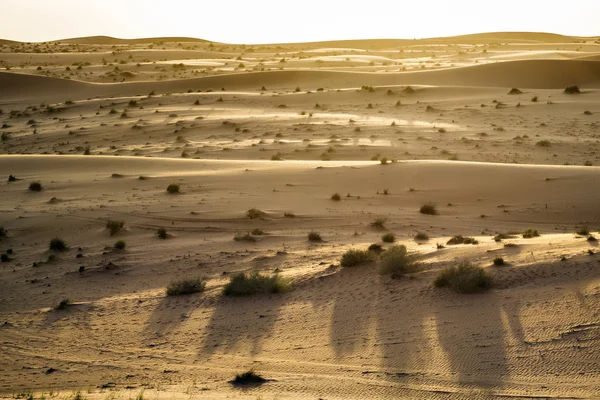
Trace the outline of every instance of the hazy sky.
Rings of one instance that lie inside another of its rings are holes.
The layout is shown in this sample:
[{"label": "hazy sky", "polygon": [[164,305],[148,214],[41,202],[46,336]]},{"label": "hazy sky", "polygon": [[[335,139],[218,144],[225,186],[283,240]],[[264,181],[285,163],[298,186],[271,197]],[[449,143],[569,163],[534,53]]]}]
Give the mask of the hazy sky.
[{"label": "hazy sky", "polygon": [[293,42],[338,39],[377,38],[419,38],[494,31],[538,31],[587,36],[600,36],[600,0],[411,0],[407,1],[399,0],[302,0],[298,1],[280,0],[41,0],[0,0],[0,38],[27,41],[43,41],[82,36],[105,35],[126,38],[166,36],[187,36],[232,43]]}]

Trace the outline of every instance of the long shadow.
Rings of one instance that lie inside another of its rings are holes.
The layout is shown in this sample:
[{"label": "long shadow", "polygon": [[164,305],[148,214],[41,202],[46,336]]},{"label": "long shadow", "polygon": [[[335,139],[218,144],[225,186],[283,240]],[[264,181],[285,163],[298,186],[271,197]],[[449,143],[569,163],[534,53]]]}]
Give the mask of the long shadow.
[{"label": "long shadow", "polygon": [[174,331],[187,319],[189,315],[202,301],[201,297],[194,295],[188,295],[184,296],[179,296],[165,297],[161,298],[148,319],[143,333],[145,340],[154,341]]},{"label": "long shadow", "polygon": [[209,355],[219,352],[229,354],[235,353],[254,356],[259,355],[263,349],[263,342],[270,337],[281,310],[286,301],[286,294],[258,295],[250,297],[224,297],[219,299],[214,306],[211,317],[206,327],[206,333],[199,353]]}]

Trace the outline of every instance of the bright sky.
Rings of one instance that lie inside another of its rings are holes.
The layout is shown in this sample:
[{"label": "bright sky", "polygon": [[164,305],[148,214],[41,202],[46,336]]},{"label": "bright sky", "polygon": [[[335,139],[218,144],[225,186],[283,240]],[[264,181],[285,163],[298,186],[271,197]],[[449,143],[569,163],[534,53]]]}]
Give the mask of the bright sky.
[{"label": "bright sky", "polygon": [[387,0],[197,0],[0,0],[0,38],[24,41],[44,41],[84,36],[103,35],[125,38],[172,36],[186,36],[231,43],[261,43],[314,41],[338,39],[402,38],[417,38],[497,31],[527,31],[548,32],[582,36],[600,36],[600,0]]}]

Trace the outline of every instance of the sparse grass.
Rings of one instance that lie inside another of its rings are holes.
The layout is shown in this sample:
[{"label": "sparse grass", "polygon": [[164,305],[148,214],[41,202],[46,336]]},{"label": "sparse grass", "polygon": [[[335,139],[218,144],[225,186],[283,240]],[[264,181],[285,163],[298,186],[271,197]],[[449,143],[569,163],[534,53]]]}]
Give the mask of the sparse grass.
[{"label": "sparse grass", "polygon": [[321,236],[318,232],[312,231],[308,233],[308,240],[314,242],[320,242],[322,241],[322,237]]},{"label": "sparse grass", "polygon": [[55,251],[63,252],[69,249],[65,241],[59,238],[55,238],[50,241],[49,248],[50,250]]},{"label": "sparse grass", "polygon": [[289,291],[291,288],[291,284],[285,279],[278,274],[270,275],[255,272],[251,273],[239,273],[231,277],[230,281],[225,285],[223,294],[229,296],[245,296],[257,294],[278,293]]},{"label": "sparse grass", "polygon": [[383,235],[382,234],[381,240],[386,243],[391,243],[395,242],[396,239],[394,234],[392,233],[387,233]]},{"label": "sparse grass", "polygon": [[387,221],[387,219],[382,217],[375,219],[370,225],[375,228],[382,229],[383,229],[385,224]]},{"label": "sparse grass", "polygon": [[350,249],[343,254],[339,264],[343,267],[351,267],[367,263],[374,262],[375,258],[372,252],[368,250]]},{"label": "sparse grass", "polygon": [[496,257],[495,259],[494,257],[493,264],[496,266],[500,266],[505,265],[505,262],[503,258],[501,257]]},{"label": "sparse grass", "polygon": [[120,250],[124,250],[126,246],[126,242],[122,240],[118,240],[115,244],[114,247],[115,249]]},{"label": "sparse grass", "polygon": [[471,237],[464,237],[461,235],[456,235],[451,238],[447,243],[447,245],[471,244],[478,244],[478,242],[475,238]]},{"label": "sparse grass", "polygon": [[120,220],[108,220],[106,224],[106,228],[110,230],[110,235],[112,236],[118,233],[124,226],[124,221]]},{"label": "sparse grass", "polygon": [[166,292],[167,296],[187,295],[189,294],[198,293],[203,291],[205,287],[205,281],[201,278],[186,278],[182,279],[171,281],[167,287]]},{"label": "sparse grass", "polygon": [[235,378],[230,382],[234,385],[242,386],[247,385],[259,385],[264,383],[268,380],[257,374],[251,369],[251,370],[236,375]]},{"label": "sparse grass", "polygon": [[456,266],[448,267],[441,271],[434,281],[434,286],[439,288],[443,287],[447,287],[458,293],[466,293],[464,294],[474,293],[486,290],[491,287],[491,276],[482,268],[467,262],[463,262],[457,268]]},{"label": "sparse grass", "polygon": [[243,234],[239,233],[235,233],[237,234],[234,237],[234,241],[254,242],[256,242],[256,238],[249,233]]},{"label": "sparse grass", "polygon": [[415,271],[418,267],[417,258],[415,254],[409,254],[405,245],[394,245],[387,249],[381,256],[381,272],[385,274],[390,274],[394,278],[398,278],[406,273]]},{"label": "sparse grass", "polygon": [[424,241],[429,240],[429,236],[425,233],[421,232],[419,232],[415,235],[414,239],[418,241]]},{"label": "sparse grass", "polygon": [[335,193],[331,196],[331,200],[338,201],[342,200],[341,199],[341,197],[339,193]]},{"label": "sparse grass", "polygon": [[66,298],[62,300],[61,300],[59,304],[56,307],[57,310],[64,310],[70,306],[72,305],[72,301]]},{"label": "sparse grass", "polygon": [[171,194],[175,194],[180,193],[180,186],[181,185],[172,183],[173,184],[169,184],[167,188],[167,192]]},{"label": "sparse grass", "polygon": [[43,190],[41,183],[36,181],[37,182],[31,182],[29,186],[29,190],[32,191],[39,192]]},{"label": "sparse grass", "polygon": [[157,231],[157,235],[159,239],[167,239],[169,235],[166,230],[165,228],[159,228]]},{"label": "sparse grass", "polygon": [[261,218],[266,215],[265,214],[264,212],[256,208],[252,208],[246,211],[246,216],[250,219],[254,219]]},{"label": "sparse grass", "polygon": [[431,203],[424,204],[426,205],[421,206],[420,211],[421,214],[432,215],[437,215],[438,213],[437,209],[435,205]]},{"label": "sparse grass", "polygon": [[522,233],[522,237],[525,238],[532,238],[540,236],[537,230],[531,229],[527,229]]}]

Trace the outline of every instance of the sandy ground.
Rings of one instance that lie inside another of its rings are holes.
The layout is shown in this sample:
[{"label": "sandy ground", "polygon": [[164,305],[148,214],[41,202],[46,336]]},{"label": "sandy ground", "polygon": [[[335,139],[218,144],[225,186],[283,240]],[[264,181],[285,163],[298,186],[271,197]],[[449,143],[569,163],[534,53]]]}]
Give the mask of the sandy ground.
[{"label": "sandy ground", "polygon": [[[597,38],[568,38],[555,35],[491,34],[420,41],[364,41],[262,46],[242,46],[195,41],[122,42],[100,37],[47,44],[0,43],[2,66],[11,68],[0,73],[0,172],[0,225],[9,232],[0,244],[9,261],[0,263],[0,397],[69,399],[194,398],[302,399],[489,398],[600,398],[600,273],[597,243],[575,232],[586,226],[599,237],[600,45]],[[421,269],[398,280],[379,273],[378,264],[342,269],[339,258],[346,250],[380,243],[383,233],[395,233],[397,241],[420,255]],[[466,296],[431,286],[440,269],[468,260],[485,268],[494,277],[491,291]],[[292,292],[243,298],[223,297],[222,289],[234,272],[278,272],[293,283]],[[206,290],[198,295],[165,297],[165,288],[173,279],[199,276],[207,280]],[[229,383],[235,374],[252,368],[270,381],[258,387],[239,389]],[[437,247],[456,234],[476,237],[480,244]],[[60,254],[47,249],[53,237],[64,238],[70,249]],[[263,229],[256,242],[234,242],[233,235]],[[124,229],[112,237],[106,227],[107,220],[124,220]],[[424,203],[436,204],[438,216],[418,213]],[[519,233],[528,228],[538,229],[542,236],[526,240]],[[253,207],[264,211],[263,218],[249,219],[245,213]],[[306,235],[313,230],[322,234],[323,242],[310,242]],[[54,309],[65,297],[74,302],[67,310]],[[116,68],[137,73],[123,82]],[[165,192],[171,182],[181,186],[179,195]],[[564,94],[569,85],[579,85],[582,94]],[[27,190],[34,180],[43,184],[40,193]],[[386,219],[383,229],[370,226],[377,217]],[[119,238],[128,244],[123,251],[112,248]],[[493,241],[497,233],[511,233],[509,240]],[[166,241],[156,237],[159,227],[168,230]],[[495,257],[505,258],[506,266],[492,266]],[[429,240],[414,241],[417,232],[427,233]],[[342,195],[339,202],[329,199],[334,192]],[[507,94],[515,86],[522,94]]]}]

